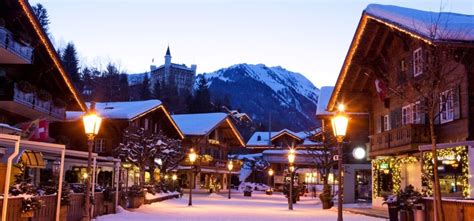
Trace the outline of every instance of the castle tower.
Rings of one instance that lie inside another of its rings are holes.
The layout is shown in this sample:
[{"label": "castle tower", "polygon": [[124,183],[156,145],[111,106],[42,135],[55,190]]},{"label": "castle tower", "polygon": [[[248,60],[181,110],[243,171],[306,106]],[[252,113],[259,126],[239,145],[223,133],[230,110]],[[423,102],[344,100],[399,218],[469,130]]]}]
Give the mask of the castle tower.
[{"label": "castle tower", "polygon": [[171,65],[171,57],[170,50],[169,46],[168,46],[165,56],[164,55],[165,61],[165,66],[168,67]]}]

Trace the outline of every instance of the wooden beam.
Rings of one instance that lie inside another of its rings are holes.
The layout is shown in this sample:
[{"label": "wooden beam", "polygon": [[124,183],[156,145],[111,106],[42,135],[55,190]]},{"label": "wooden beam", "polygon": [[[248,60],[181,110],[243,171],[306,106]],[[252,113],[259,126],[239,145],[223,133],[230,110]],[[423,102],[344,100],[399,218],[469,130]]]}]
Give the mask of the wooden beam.
[{"label": "wooden beam", "polygon": [[390,31],[389,31],[386,29],[385,28],[380,42],[376,49],[374,56],[377,56],[380,52],[385,44],[385,42],[388,36]]},{"label": "wooden beam", "polygon": [[373,42],[377,35],[379,31],[380,27],[379,25],[375,25],[375,30],[371,32],[372,35],[368,41],[368,44],[367,42],[366,47],[363,53],[363,56],[361,57],[365,58],[369,52],[371,47],[372,47]]}]

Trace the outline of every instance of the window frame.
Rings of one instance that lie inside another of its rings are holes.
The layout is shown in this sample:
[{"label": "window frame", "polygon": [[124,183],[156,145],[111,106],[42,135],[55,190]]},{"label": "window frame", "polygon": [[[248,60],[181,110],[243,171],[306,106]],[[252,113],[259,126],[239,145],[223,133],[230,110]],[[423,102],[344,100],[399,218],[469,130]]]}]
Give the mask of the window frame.
[{"label": "window frame", "polygon": [[421,46],[413,51],[413,77],[416,77],[422,74],[423,74],[423,51]]},{"label": "window frame", "polygon": [[94,140],[94,152],[97,153],[104,153],[106,148],[106,139],[100,138]]},{"label": "window frame", "polygon": [[[440,93],[440,111],[439,115],[440,122],[441,124],[450,122],[454,121],[454,91],[453,89],[449,89]],[[446,101],[446,108],[444,111],[443,108],[444,104]]]}]

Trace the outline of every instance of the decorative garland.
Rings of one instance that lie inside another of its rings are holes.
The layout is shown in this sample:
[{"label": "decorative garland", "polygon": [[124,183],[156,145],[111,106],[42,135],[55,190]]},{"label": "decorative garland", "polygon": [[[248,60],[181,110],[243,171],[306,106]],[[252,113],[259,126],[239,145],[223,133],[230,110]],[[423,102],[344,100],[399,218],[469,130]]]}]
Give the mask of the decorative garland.
[{"label": "decorative garland", "polygon": [[373,191],[373,198],[381,196],[380,192],[379,181],[378,183],[379,177],[378,173],[380,169],[380,164],[388,164],[391,170],[392,175],[393,189],[393,193],[396,194],[400,192],[401,188],[400,184],[401,182],[401,164],[409,164],[418,162],[418,158],[411,156],[406,157],[391,157],[379,159],[372,160],[372,171],[373,181],[372,185]]},{"label": "decorative garland", "polygon": [[[461,156],[460,161],[462,169],[461,176],[459,177],[461,184],[462,188],[462,193],[464,197],[469,197],[470,193],[470,187],[468,179],[469,177],[469,167],[467,149],[465,146],[460,146],[456,147],[442,149],[438,149],[437,156],[442,158],[449,156]],[[427,184],[427,188],[423,192],[424,195],[429,196],[433,196],[433,183],[432,181],[434,176],[433,171],[433,159],[432,152],[423,152],[423,171],[424,171],[422,179],[423,179],[423,182]]]}]

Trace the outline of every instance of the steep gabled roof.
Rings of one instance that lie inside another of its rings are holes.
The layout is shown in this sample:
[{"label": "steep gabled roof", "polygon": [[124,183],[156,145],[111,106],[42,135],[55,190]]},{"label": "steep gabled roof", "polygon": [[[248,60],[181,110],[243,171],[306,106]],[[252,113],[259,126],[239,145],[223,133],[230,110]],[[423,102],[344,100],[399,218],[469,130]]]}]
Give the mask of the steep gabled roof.
[{"label": "steep gabled roof", "polygon": [[[137,101],[115,102],[97,102],[95,105],[95,110],[101,117],[105,119],[122,120],[132,121],[146,114],[161,108],[171,123],[178,133],[181,138],[184,138],[184,134],[172,118],[160,100],[144,100],[142,101]],[[80,119],[85,113],[81,111],[67,111],[66,114],[66,119],[70,121],[75,121]],[[87,107],[90,107],[91,103],[86,103]]]},{"label": "steep gabled roof", "polygon": [[222,123],[227,123],[240,144],[245,147],[245,143],[241,135],[238,131],[235,126],[228,117],[228,114],[219,112],[217,113],[210,113],[190,114],[186,114],[172,115],[172,117],[179,127],[183,133],[187,136],[204,136],[210,134],[215,128],[219,127]]},{"label": "steep gabled roof", "polygon": [[59,76],[67,86],[67,87],[72,94],[74,98],[75,102],[77,102],[79,108],[84,111],[86,110],[86,106],[80,95],[76,91],[68,75],[62,66],[60,59],[49,38],[41,26],[29,3],[25,0],[17,0],[20,5],[21,9],[25,14],[29,22],[32,26],[35,32],[34,34],[40,39],[41,44],[43,44],[48,54],[51,58],[53,62],[54,68],[58,69],[60,76]]},{"label": "steep gabled roof", "polygon": [[325,87],[321,87],[320,93],[317,106],[316,116],[328,115],[332,115],[332,112],[327,111],[327,107],[330,99],[333,92],[334,88],[333,86],[323,86]]},{"label": "steep gabled roof", "polygon": [[[364,11],[365,14],[395,26],[401,29],[417,35],[430,41],[474,41],[474,16],[447,12],[432,12],[413,9],[390,5],[369,4]],[[437,30],[433,29],[436,25]]]},{"label": "steep gabled roof", "polygon": [[[443,13],[430,12],[388,5],[370,4],[363,12],[342,67],[332,94],[327,106],[327,110],[332,110],[335,106],[339,94],[356,52],[359,48],[360,44],[369,22],[371,21],[397,31],[407,34],[412,37],[423,41],[428,44],[448,43],[466,45],[472,46],[474,42],[474,15],[467,15],[455,13]],[[433,34],[431,33],[435,24],[437,24],[437,31]]]},{"label": "steep gabled roof", "polygon": [[280,136],[287,135],[297,140],[301,141],[305,138],[304,137],[300,137],[300,134],[294,132],[288,129],[284,129],[278,132],[276,132],[276,134],[272,136],[271,140],[273,141],[274,140],[280,137]]}]

